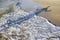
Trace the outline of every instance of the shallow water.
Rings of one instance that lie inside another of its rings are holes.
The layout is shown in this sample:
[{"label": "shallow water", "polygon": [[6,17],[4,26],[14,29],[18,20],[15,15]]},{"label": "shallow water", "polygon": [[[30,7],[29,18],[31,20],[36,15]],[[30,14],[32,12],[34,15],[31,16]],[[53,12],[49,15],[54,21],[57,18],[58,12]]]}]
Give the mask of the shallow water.
[{"label": "shallow water", "polygon": [[58,25],[60,26],[60,0],[34,0],[34,1],[42,4],[41,8],[42,7],[45,7],[50,6],[49,10],[50,8],[52,11],[47,14],[43,14],[39,15],[42,16],[46,18],[52,22],[53,24]]}]

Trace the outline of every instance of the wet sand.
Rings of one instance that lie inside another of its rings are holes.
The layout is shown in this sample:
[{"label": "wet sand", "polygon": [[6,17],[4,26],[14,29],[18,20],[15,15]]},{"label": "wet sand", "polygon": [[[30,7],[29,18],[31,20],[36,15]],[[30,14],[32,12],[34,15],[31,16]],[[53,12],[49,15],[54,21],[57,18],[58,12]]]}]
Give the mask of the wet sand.
[{"label": "wet sand", "polygon": [[41,5],[42,9],[44,7],[50,6],[49,10],[50,10],[52,11],[45,14],[40,14],[40,16],[42,16],[46,18],[53,23],[53,24],[58,25],[60,26],[60,0],[34,0],[34,2],[37,2],[43,4]]}]

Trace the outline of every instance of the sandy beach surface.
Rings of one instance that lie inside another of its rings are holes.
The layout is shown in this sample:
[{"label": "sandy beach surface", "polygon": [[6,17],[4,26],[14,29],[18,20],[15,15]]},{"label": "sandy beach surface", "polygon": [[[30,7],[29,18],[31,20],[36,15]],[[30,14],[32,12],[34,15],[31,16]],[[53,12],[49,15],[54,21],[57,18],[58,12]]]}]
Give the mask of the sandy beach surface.
[{"label": "sandy beach surface", "polygon": [[41,5],[42,9],[44,7],[50,6],[50,8],[48,8],[52,11],[45,14],[40,14],[40,16],[42,16],[46,18],[52,22],[53,24],[58,25],[60,26],[60,0],[35,0],[33,1],[41,4],[43,5]]}]

